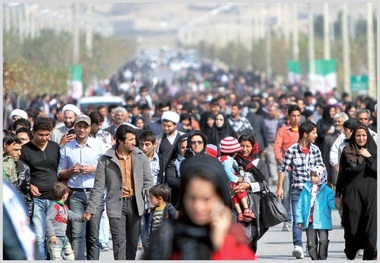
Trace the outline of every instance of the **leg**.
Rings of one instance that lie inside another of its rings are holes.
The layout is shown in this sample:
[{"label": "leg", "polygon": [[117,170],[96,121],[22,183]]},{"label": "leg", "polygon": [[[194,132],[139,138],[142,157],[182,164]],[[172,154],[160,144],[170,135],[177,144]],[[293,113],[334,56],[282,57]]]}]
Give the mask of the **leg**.
[{"label": "leg", "polygon": [[268,150],[265,156],[265,160],[269,170],[269,174],[272,181],[273,182],[277,182],[278,180],[278,169],[277,162],[275,158],[274,151],[273,143],[269,143],[268,146]]},{"label": "leg", "polygon": [[318,230],[317,232],[319,236],[319,253],[318,251],[319,256],[319,260],[326,260],[328,255],[328,249],[329,241],[328,237],[329,235],[328,230]]},{"label": "leg", "polygon": [[126,214],[127,216],[126,209],[126,201],[122,201],[122,207],[121,218],[109,218],[113,247],[113,252],[115,261],[116,260],[126,260],[126,255],[125,251],[126,247],[126,219],[127,221]]},{"label": "leg", "polygon": [[[99,229],[101,214],[103,213],[104,209],[104,201],[103,197],[100,201],[99,207],[97,211],[96,216],[86,223],[86,242],[87,260],[99,260],[100,255],[99,234]],[[87,202],[89,199],[90,193],[86,193],[86,205],[87,207]]]},{"label": "leg", "polygon": [[[74,251],[75,256],[75,260],[86,260],[85,253],[85,240],[86,224],[91,221],[84,223],[71,221],[71,231],[72,241],[71,239],[72,248]],[[86,200],[86,193],[82,192],[78,192],[74,191],[72,195],[69,199],[69,209],[78,214],[83,214],[87,205]]]},{"label": "leg", "polygon": [[60,237],[63,243],[62,253],[62,257],[64,260],[68,260],[72,261],[75,260],[74,251],[73,251],[70,243],[68,238],[66,237]]},{"label": "leg", "polygon": [[312,260],[316,260],[320,259],[318,257],[317,248],[318,242],[317,235],[317,231],[313,229],[312,223],[309,223],[309,225],[306,231],[307,241],[308,248],[309,252],[309,254]]},{"label": "leg", "polygon": [[48,251],[50,255],[50,260],[62,260],[62,249],[63,245],[60,240],[58,236],[57,239],[58,244],[51,243],[49,239],[48,244]]},{"label": "leg", "polygon": [[102,215],[101,216],[99,230],[99,242],[101,245],[102,250],[104,247],[105,249],[108,247],[109,239],[109,233],[110,229],[109,226],[109,222],[108,217],[106,211],[103,211]]},{"label": "leg", "polygon": [[282,199],[282,203],[284,206],[288,213],[288,217],[283,226],[287,226],[285,230],[285,227],[284,227],[283,231],[289,231],[288,228],[290,228],[290,224],[292,221],[292,214],[291,195],[291,178],[292,176],[290,172],[288,170],[285,174],[285,176],[283,184],[284,198]]},{"label": "leg", "polygon": [[46,228],[46,222],[45,224],[47,210],[50,204],[50,201],[46,199],[33,198],[34,200],[34,210],[31,225],[36,234],[36,242],[38,246],[40,252],[43,257],[46,258],[45,242]]},{"label": "leg", "polygon": [[238,214],[242,214],[242,211],[239,203],[235,203],[234,206],[235,209]]},{"label": "leg", "polygon": [[[302,230],[299,229],[295,222],[296,222],[295,213],[293,213],[293,244],[302,247]],[[296,209],[300,195],[301,190],[293,190],[291,195],[292,207],[292,211],[296,211]]]},{"label": "leg", "polygon": [[136,257],[138,238],[140,226],[141,218],[138,214],[136,200],[132,199],[134,200],[124,202],[127,204],[127,225],[125,226],[126,232],[126,245],[125,254],[126,260],[135,260]]}]

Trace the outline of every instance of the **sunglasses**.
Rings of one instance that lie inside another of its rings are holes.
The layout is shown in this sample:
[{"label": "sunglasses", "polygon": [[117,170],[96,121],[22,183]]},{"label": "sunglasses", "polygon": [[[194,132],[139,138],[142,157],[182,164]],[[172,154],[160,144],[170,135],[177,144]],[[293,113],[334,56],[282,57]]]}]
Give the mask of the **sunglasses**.
[{"label": "sunglasses", "polygon": [[204,143],[203,141],[191,141],[191,144],[195,145],[196,144],[200,145]]}]

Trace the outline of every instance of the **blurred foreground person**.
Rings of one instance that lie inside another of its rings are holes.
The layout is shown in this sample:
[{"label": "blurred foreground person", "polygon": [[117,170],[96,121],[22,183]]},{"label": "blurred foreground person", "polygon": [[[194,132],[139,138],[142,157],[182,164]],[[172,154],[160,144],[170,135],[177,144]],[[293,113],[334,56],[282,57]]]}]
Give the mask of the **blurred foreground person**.
[{"label": "blurred foreground person", "polygon": [[216,158],[205,156],[196,156],[183,161],[188,163],[181,170],[181,191],[179,200],[180,210],[179,218],[172,223],[165,223],[152,235],[150,245],[144,255],[144,259],[157,260],[165,260],[169,259],[180,260],[227,260],[238,259],[242,260],[255,259],[255,255],[247,245],[247,239],[243,230],[239,224],[232,222],[231,199],[228,187],[228,180],[222,165]]},{"label": "blurred foreground person", "polygon": [[3,260],[40,260],[44,258],[40,255],[36,241],[36,236],[29,224],[29,220],[27,215],[27,211],[20,197],[14,188],[7,182],[3,180],[3,222],[3,244]]}]

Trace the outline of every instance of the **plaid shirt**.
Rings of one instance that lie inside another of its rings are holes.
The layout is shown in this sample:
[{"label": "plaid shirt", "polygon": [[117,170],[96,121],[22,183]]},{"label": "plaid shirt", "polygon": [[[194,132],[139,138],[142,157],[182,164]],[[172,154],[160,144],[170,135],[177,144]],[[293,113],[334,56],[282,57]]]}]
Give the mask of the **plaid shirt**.
[{"label": "plaid shirt", "polygon": [[310,144],[310,152],[306,155],[303,153],[301,147],[298,142],[288,148],[285,155],[284,160],[281,166],[280,171],[285,173],[290,166],[291,170],[292,176],[293,177],[292,181],[292,185],[293,189],[298,189],[302,190],[305,182],[310,180],[310,174],[311,168],[317,165],[321,165],[324,166],[322,155],[318,147],[314,144]]},{"label": "plaid shirt", "polygon": [[154,154],[151,160],[149,160],[151,171],[151,172],[153,179],[154,185],[156,185],[162,183],[159,180],[160,166],[159,157],[157,153],[158,152],[154,152]]},{"label": "plaid shirt", "polygon": [[253,134],[253,129],[249,121],[249,120],[244,117],[241,117],[236,121],[231,118],[229,118],[229,120],[230,124],[236,133],[240,135],[241,134],[244,132],[248,132]]}]

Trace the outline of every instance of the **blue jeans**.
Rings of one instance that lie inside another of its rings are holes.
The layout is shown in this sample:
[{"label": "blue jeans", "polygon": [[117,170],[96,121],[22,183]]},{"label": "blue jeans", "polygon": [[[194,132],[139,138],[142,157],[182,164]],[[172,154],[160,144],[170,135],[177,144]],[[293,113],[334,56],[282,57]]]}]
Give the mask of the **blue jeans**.
[{"label": "blue jeans", "polygon": [[45,241],[46,233],[46,221],[47,211],[51,201],[47,199],[45,199],[33,198],[34,202],[34,210],[31,225],[36,234],[36,242],[39,250],[41,254],[45,259],[46,257]]},{"label": "blue jeans", "polygon": [[51,243],[50,239],[48,242],[48,249],[50,254],[51,260],[74,260],[74,254],[70,243],[67,237],[65,236],[57,236],[57,243],[55,244]]},{"label": "blue jeans", "polygon": [[[74,251],[75,256],[75,260],[99,260],[100,255],[99,238],[99,227],[100,223],[101,215],[104,209],[104,200],[102,197],[95,217],[84,223],[71,221],[71,241],[72,247]],[[85,211],[88,204],[89,199],[91,192],[86,192],[72,191],[72,194],[69,199],[69,207],[72,212],[82,215]],[[87,257],[86,259],[85,252],[85,248],[87,252]]]},{"label": "blue jeans", "polygon": [[284,196],[282,200],[282,204],[283,204],[288,213],[288,217],[286,221],[284,222],[289,222],[289,224],[292,220],[292,216],[291,199],[291,186],[292,176],[290,171],[286,171],[285,173],[285,177],[283,183],[283,190]]},{"label": "blue jeans", "polygon": [[[293,213],[293,244],[302,247],[302,230],[298,228],[297,224],[296,223],[296,213]],[[291,193],[292,209],[294,211],[296,211],[296,209],[300,196],[300,194],[302,190],[298,189],[292,189]]]}]

